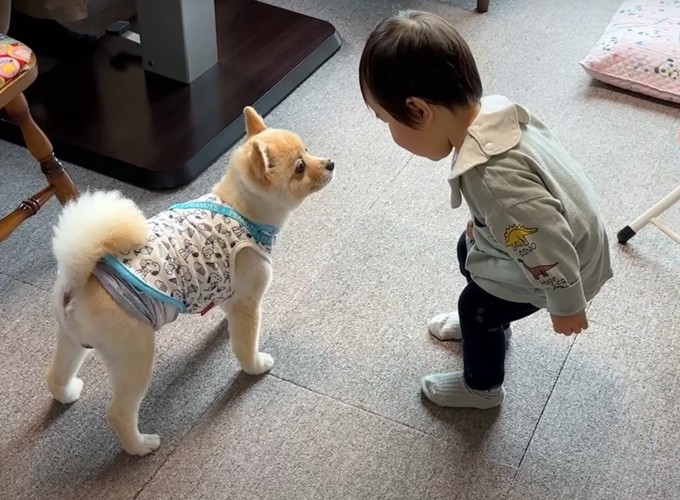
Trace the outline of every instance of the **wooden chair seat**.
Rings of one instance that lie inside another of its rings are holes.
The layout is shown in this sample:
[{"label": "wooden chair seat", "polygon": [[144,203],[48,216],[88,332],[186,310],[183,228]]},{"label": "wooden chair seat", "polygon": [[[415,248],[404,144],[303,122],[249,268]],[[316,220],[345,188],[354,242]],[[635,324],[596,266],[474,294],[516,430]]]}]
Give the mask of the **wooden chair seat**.
[{"label": "wooden chair seat", "polygon": [[[33,119],[23,92],[34,82],[38,74],[38,68],[35,56],[29,48],[19,42],[4,35],[0,35],[0,107],[19,125],[28,150],[39,163],[48,183],[47,187],[27,198],[10,214],[0,220],[0,243],[4,240],[27,219],[36,214],[43,205],[54,195],[63,204],[78,196],[77,189],[59,161],[54,155],[52,144]],[[3,176],[11,175],[11,166],[4,166],[8,171],[2,172]]]}]

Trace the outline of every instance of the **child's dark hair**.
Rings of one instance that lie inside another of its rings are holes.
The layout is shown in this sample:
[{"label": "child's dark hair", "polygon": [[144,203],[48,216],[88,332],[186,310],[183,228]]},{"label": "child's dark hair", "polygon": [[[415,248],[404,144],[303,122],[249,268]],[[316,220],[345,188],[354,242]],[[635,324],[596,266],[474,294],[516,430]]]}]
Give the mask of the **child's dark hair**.
[{"label": "child's dark hair", "polygon": [[409,126],[417,126],[418,121],[406,103],[408,97],[418,97],[432,104],[446,107],[452,110],[479,102],[482,96],[482,84],[474,58],[468,45],[449,22],[434,14],[417,11],[406,11],[382,21],[376,26],[366,42],[361,58],[359,69],[361,91],[365,101],[368,95],[399,122]]}]

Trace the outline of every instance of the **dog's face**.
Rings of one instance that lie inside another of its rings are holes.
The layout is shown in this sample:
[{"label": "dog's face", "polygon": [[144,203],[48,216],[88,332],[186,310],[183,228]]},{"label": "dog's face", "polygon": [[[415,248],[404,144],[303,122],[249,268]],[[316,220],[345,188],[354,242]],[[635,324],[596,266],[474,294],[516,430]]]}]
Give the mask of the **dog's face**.
[{"label": "dog's face", "polygon": [[269,197],[274,197],[279,203],[291,208],[296,206],[311,193],[321,190],[333,179],[334,165],[331,160],[313,155],[309,153],[300,137],[292,132],[285,130],[267,128],[263,120],[253,108],[248,107],[244,110],[247,135],[246,142],[235,152],[231,166],[241,170],[243,180],[253,189]]}]

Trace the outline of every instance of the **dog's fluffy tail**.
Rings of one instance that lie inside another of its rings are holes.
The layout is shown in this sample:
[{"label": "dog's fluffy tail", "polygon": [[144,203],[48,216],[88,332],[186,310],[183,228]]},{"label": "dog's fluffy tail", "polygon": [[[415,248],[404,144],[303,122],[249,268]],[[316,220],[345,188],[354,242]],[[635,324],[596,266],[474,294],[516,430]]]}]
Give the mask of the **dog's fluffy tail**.
[{"label": "dog's fluffy tail", "polygon": [[57,261],[59,272],[69,287],[79,287],[85,284],[100,259],[108,253],[122,251],[134,248],[146,243],[148,232],[146,218],[133,201],[123,197],[118,191],[85,193],[64,207],[54,232],[53,251]]}]

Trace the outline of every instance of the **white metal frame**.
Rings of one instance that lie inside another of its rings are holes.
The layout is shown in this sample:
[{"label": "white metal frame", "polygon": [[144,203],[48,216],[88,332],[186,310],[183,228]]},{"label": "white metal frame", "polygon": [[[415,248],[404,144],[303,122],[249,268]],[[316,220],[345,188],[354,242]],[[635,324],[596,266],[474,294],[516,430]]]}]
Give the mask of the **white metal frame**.
[{"label": "white metal frame", "polygon": [[680,200],[680,185],[670,193],[636,219],[629,225],[623,228],[617,235],[619,243],[624,244],[648,224],[650,223],[654,225],[675,241],[680,244],[680,233],[679,235],[657,218],[663,213]]}]

